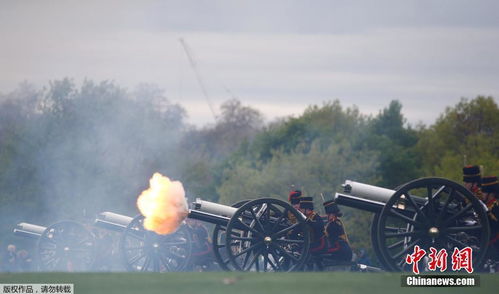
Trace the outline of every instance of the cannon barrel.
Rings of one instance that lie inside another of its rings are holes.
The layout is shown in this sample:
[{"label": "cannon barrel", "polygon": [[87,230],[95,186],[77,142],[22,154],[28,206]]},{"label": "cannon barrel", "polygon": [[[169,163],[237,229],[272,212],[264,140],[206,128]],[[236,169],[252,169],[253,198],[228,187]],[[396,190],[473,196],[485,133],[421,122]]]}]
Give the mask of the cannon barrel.
[{"label": "cannon barrel", "polygon": [[337,204],[377,213],[381,212],[385,204],[396,191],[384,188],[348,180],[342,185],[343,189],[343,193],[335,193],[335,200]]},{"label": "cannon barrel", "polygon": [[114,231],[120,232],[122,231],[132,222],[133,218],[128,216],[123,215],[111,212],[101,212],[97,217],[95,221],[95,226]]},{"label": "cannon barrel", "polygon": [[[192,203],[192,209],[189,210],[188,218],[195,219],[214,224],[223,226],[227,226],[227,225],[231,219],[236,213],[238,209],[234,207],[211,202],[203,200],[197,198],[195,202]],[[241,215],[246,218],[251,218],[251,213],[246,212]],[[277,221],[278,218],[271,216],[269,221]],[[235,224],[235,228],[245,229],[241,226],[239,224]]]},{"label": "cannon barrel", "polygon": [[188,218],[191,218],[218,225],[225,226],[227,225],[231,218],[237,210],[237,208],[207,201],[197,198],[192,204],[192,209],[189,210]]},{"label": "cannon barrel", "polygon": [[396,191],[384,188],[352,181],[346,180],[343,186],[344,193],[361,198],[377,202],[386,203],[390,198]]},{"label": "cannon barrel", "polygon": [[22,222],[22,223],[17,224],[17,227],[13,230],[14,234],[25,237],[35,238],[39,238],[44,232],[46,229],[46,227],[41,226]]},{"label": "cannon barrel", "polygon": [[189,210],[188,218],[195,219],[209,223],[217,225],[226,226],[230,220],[230,218],[213,214],[193,209]]},{"label": "cannon barrel", "polygon": [[338,193],[336,193],[334,198],[336,203],[340,205],[346,206],[358,209],[375,213],[380,213],[384,206],[384,203],[350,195]]},{"label": "cannon barrel", "polygon": [[[376,213],[379,213],[390,199],[396,192],[395,190],[388,189],[376,186],[370,185],[348,180],[347,179],[343,185],[343,193],[335,193],[335,200],[338,204],[355,208]],[[418,204],[422,205],[426,202],[424,199],[417,197],[413,197],[413,200]],[[405,211],[406,207],[402,203],[395,208]],[[410,210],[413,208],[407,208]]]},{"label": "cannon barrel", "polygon": [[225,217],[229,218],[233,216],[237,210],[237,208],[230,206],[220,204],[207,201],[197,198],[195,202],[193,202],[193,208],[194,210],[203,212],[211,214]]}]

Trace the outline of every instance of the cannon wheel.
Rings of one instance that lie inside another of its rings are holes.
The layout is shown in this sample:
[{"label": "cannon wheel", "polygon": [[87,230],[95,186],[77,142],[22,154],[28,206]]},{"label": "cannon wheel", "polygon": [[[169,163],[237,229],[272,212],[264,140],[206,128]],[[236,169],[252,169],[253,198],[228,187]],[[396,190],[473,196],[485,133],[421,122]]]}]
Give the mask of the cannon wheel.
[{"label": "cannon wheel", "polygon": [[143,225],[144,220],[144,216],[139,215],[134,218],[123,232],[120,241],[120,250],[125,267],[129,271],[168,272],[180,271],[184,270],[189,263],[192,252],[192,247],[191,236],[188,230],[182,225],[173,234],[161,235],[145,229]]},{"label": "cannon wheel", "polygon": [[[371,223],[370,231],[371,237],[371,242],[373,249],[374,252],[379,261],[382,268],[384,269],[388,269],[389,267],[386,263],[384,258],[382,258],[382,254],[379,245],[377,230],[378,222],[379,222],[380,212],[376,213],[374,213],[373,216]],[[396,191],[400,189],[403,185],[398,185],[394,190]]]},{"label": "cannon wheel", "polygon": [[[418,245],[429,254],[431,246],[438,250],[446,249],[449,259],[456,247],[460,249],[470,246],[473,250],[473,263],[475,267],[479,267],[485,259],[490,232],[486,211],[482,203],[464,187],[447,179],[437,178],[423,178],[409,182],[396,191],[384,207],[380,214],[377,227],[377,233],[378,245],[385,263],[391,271],[408,271],[412,269],[412,265],[407,265],[405,261],[407,255],[412,253],[415,245]],[[448,269],[452,269],[449,263]]]},{"label": "cannon wheel", "polygon": [[37,250],[40,269],[46,271],[67,271],[71,272],[80,271],[89,271],[95,260],[95,244],[94,235],[81,224],[73,221],[61,221],[50,226],[43,232],[38,241]]},{"label": "cannon wheel", "polygon": [[382,258],[382,255],[380,247],[378,240],[378,236],[377,231],[380,214],[381,213],[374,213],[371,224],[370,232],[371,236],[371,241],[373,249],[374,252],[379,261],[382,268],[384,269],[388,269],[389,267],[385,262],[384,258]]},{"label": "cannon wheel", "polygon": [[[225,238],[226,230],[226,226],[216,225],[213,231],[212,239],[213,241],[213,251],[217,262],[221,269],[226,271],[230,271],[235,270],[231,267],[230,260],[227,256],[225,248],[226,247]],[[241,207],[242,205],[246,203],[251,200],[242,200],[232,205],[232,207],[237,208]]]},{"label": "cannon wheel", "polygon": [[[244,271],[291,271],[301,269],[308,256],[310,232],[305,222],[305,217],[290,205],[282,200],[266,198],[249,201],[240,207],[232,217],[227,225],[226,244],[226,250],[232,266],[235,270]],[[296,218],[296,222],[292,224],[289,218],[290,214]]]}]

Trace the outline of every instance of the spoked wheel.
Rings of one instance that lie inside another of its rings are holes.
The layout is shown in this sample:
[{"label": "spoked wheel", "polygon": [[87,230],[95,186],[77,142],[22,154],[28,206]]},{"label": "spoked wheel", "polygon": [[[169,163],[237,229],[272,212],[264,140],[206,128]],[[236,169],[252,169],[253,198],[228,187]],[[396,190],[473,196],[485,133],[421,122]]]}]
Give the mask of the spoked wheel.
[{"label": "spoked wheel", "polygon": [[[229,257],[227,256],[226,243],[226,226],[216,225],[214,229],[212,237],[213,243],[213,251],[217,262],[221,269],[228,271],[232,271],[235,269],[231,266]],[[242,205],[246,203],[251,200],[242,200],[232,205],[232,207],[237,208],[241,207]]]},{"label": "spoked wheel", "polygon": [[[412,254],[416,245],[427,252],[427,257],[430,252],[430,246],[438,251],[446,249],[449,261],[455,248],[462,249],[466,247],[472,247],[472,262],[475,267],[479,267],[485,259],[490,232],[485,208],[478,199],[462,186],[454,182],[440,178],[422,178],[403,185],[388,201],[380,214],[377,229],[378,246],[388,270],[397,271],[411,271],[412,265],[407,265],[405,260],[408,254]],[[452,268],[448,261],[448,271]],[[425,263],[421,262],[419,266],[424,267]]]},{"label": "spoked wheel", "polygon": [[[378,239],[378,225],[380,214],[381,213],[374,213],[372,219],[370,228],[371,242],[376,258],[377,257],[380,264],[383,269],[388,269],[389,267],[386,263],[384,258],[382,258],[382,255]],[[393,190],[398,190],[403,186],[398,186]]]},{"label": "spoked wheel", "polygon": [[190,260],[192,252],[192,247],[191,236],[188,230],[182,224],[176,232],[166,235],[160,235],[145,229],[143,225],[144,219],[143,215],[138,215],[130,223],[124,231],[120,241],[120,249],[125,268],[129,271],[166,272],[183,271],[188,264]]},{"label": "spoked wheel", "polygon": [[38,250],[38,257],[41,270],[48,271],[67,271],[71,272],[82,271],[87,271],[91,269],[95,259],[95,243],[93,234],[81,224],[71,221],[63,221],[52,225],[47,228],[40,237],[37,248]]},{"label": "spoked wheel", "polygon": [[[286,202],[270,198],[263,198],[248,202],[239,208],[229,221],[226,233],[226,245],[227,255],[233,268],[240,271],[291,271],[300,269],[308,257],[309,243],[310,234],[303,215]],[[296,219],[293,224],[291,215]]]},{"label": "spoked wheel", "polygon": [[372,247],[376,257],[378,257],[379,262],[383,269],[387,269],[388,267],[385,262],[384,258],[382,258],[382,255],[378,239],[377,228],[380,214],[378,213],[374,213],[371,224],[370,230]]}]

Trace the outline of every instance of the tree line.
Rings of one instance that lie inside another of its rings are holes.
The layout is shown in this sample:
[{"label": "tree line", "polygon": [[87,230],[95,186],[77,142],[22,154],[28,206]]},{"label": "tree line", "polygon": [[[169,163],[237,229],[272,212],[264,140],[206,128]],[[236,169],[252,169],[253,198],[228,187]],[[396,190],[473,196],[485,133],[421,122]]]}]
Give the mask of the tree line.
[{"label": "tree line", "polygon": [[[499,175],[499,109],[493,97],[478,96],[472,99],[462,99],[458,104],[449,106],[432,125],[409,125],[404,117],[401,102],[393,101],[376,115],[363,115],[357,107],[344,107],[337,100],[307,107],[300,116],[283,118],[266,123],[258,109],[246,106],[237,100],[230,100],[221,105],[220,114],[214,123],[199,127],[186,124],[186,109],[168,99],[164,91],[153,85],[143,84],[131,91],[107,81],[98,83],[88,80],[79,87],[70,78],[52,82],[41,90],[25,82],[14,91],[0,95],[0,204],[2,246],[14,239],[11,232],[15,224],[22,221],[45,225],[64,219],[71,219],[89,223],[97,213],[107,210],[130,215],[137,214],[135,203],[137,196],[147,187],[150,176],[157,171],[182,182],[191,200],[196,197],[228,204],[244,199],[271,197],[286,199],[290,188],[300,188],[305,195],[314,197],[316,207],[321,211],[321,194],[328,200],[346,179],[392,188],[421,176],[439,176],[461,182],[461,169],[464,164],[481,164],[486,174]],[[353,248],[371,248],[369,230],[371,214],[344,208],[344,220]]]}]

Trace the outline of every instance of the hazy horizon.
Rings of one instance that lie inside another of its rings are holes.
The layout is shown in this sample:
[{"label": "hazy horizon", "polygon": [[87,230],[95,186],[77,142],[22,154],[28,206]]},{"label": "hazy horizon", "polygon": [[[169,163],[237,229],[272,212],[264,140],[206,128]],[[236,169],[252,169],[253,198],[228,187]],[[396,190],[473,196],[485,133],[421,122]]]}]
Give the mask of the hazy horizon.
[{"label": "hazy horizon", "polygon": [[356,104],[362,113],[375,114],[395,99],[404,105],[403,113],[411,124],[423,123],[430,124],[449,106],[455,105],[462,97],[473,98],[479,95],[499,97],[499,45],[499,3],[492,1],[450,1],[358,1],[317,1],[312,6],[307,1],[253,1],[249,3],[225,1],[100,1],[4,2],[0,2],[0,31],[3,41],[0,51],[0,93],[9,93],[24,79],[38,87],[46,86],[49,81],[69,77],[79,84],[86,78],[96,81],[109,80],[130,90],[140,83],[153,83],[163,89],[171,102],[178,103],[186,108],[189,122],[199,126],[214,121],[209,107],[179,39],[185,40],[195,61],[203,83],[215,110],[226,100],[236,97],[245,104],[260,110],[268,121],[284,116],[300,114],[309,105],[338,99],[346,108]]}]

